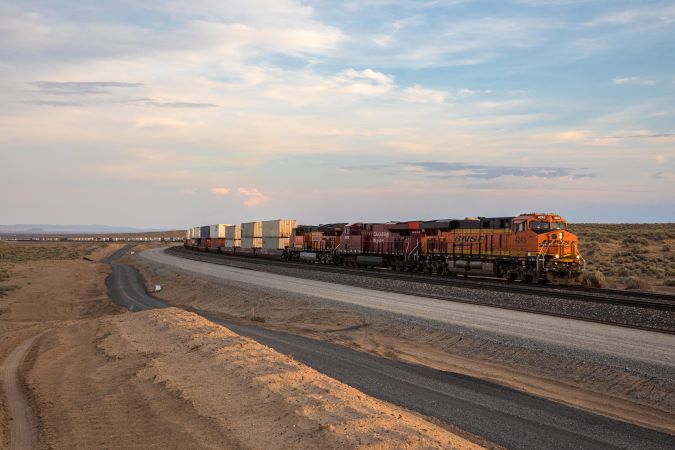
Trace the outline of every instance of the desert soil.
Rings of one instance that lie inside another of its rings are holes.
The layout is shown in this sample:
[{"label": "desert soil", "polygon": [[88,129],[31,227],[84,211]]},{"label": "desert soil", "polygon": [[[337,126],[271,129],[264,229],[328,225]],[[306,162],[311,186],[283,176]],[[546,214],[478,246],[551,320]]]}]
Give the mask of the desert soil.
[{"label": "desert soil", "polygon": [[[113,245],[88,249],[84,254],[93,261],[82,260],[79,254],[54,253],[53,259],[36,259],[23,254],[12,261],[10,282],[15,288],[0,298],[0,362],[25,344],[25,358],[11,358],[19,368],[17,380],[2,377],[19,386],[37,420],[36,439],[40,448],[389,448],[475,448],[479,446],[416,414],[369,397],[249,339],[240,336],[193,313],[172,308],[131,314],[112,305],[107,297],[104,282],[110,267],[99,261],[120,247]],[[10,417],[7,413],[7,396],[0,395],[0,445],[8,447]]]},{"label": "desert soil", "polygon": [[675,391],[672,381],[642,373],[618,369],[595,361],[565,358],[524,348],[512,347],[494,341],[477,339],[473,336],[454,334],[420,326],[413,321],[393,321],[388,317],[375,313],[369,313],[329,303],[318,303],[283,293],[180,271],[167,266],[154,264],[138,257],[126,257],[125,261],[138,267],[150,287],[160,283],[163,287],[160,297],[172,305],[187,309],[193,308],[230,321],[251,322],[254,314],[257,325],[324,340],[387,357],[481,378],[594,412],[675,434]]}]

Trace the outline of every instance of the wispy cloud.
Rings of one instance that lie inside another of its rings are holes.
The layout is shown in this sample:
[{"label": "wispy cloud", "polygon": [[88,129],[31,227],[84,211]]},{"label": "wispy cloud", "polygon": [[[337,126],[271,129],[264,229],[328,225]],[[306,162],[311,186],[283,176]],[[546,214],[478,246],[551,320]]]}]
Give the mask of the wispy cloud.
[{"label": "wispy cloud", "polygon": [[497,166],[456,162],[406,162],[402,164],[414,172],[419,172],[433,177],[452,178],[467,178],[490,179],[502,177],[529,177],[550,179],[570,177],[571,178],[594,178],[596,175],[583,168],[579,169],[566,167],[540,166]]},{"label": "wispy cloud", "polygon": [[83,105],[79,102],[70,101],[48,100],[27,100],[22,102],[22,103],[40,106],[66,107],[78,107]]},{"label": "wispy cloud", "polygon": [[256,188],[246,188],[240,187],[238,190],[240,196],[244,197],[243,205],[251,207],[258,206],[267,202],[268,197],[261,192]]},{"label": "wispy cloud", "polygon": [[230,189],[225,187],[213,187],[211,190],[211,191],[214,195],[225,196],[229,195],[230,191]]},{"label": "wispy cloud", "polygon": [[102,94],[110,93],[112,89],[123,88],[134,88],[143,86],[143,83],[129,82],[103,81],[68,81],[64,82],[48,81],[36,81],[28,83],[43,92],[64,95],[79,95]]},{"label": "wispy cloud", "polygon": [[125,100],[122,102],[128,103],[132,103],[158,107],[165,108],[208,108],[217,107],[217,104],[209,103],[205,103],[185,101],[171,101],[151,99],[133,99],[131,100]]},{"label": "wispy cloud", "polygon": [[618,85],[630,85],[628,84],[637,85],[641,85],[650,86],[655,84],[655,81],[650,79],[645,79],[640,77],[634,76],[628,77],[621,77],[612,79],[613,84]]}]

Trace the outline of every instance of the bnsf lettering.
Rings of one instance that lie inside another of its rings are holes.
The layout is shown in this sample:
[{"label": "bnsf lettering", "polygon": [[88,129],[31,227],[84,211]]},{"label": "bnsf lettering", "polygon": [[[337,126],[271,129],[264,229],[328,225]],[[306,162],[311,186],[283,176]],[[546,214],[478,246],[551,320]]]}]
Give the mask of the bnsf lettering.
[{"label": "bnsf lettering", "polygon": [[524,236],[518,236],[515,238],[515,242],[521,244],[526,244],[527,242],[527,238]]},{"label": "bnsf lettering", "polygon": [[486,239],[486,236],[457,236],[453,239],[455,244],[466,243],[474,243],[479,242]]}]

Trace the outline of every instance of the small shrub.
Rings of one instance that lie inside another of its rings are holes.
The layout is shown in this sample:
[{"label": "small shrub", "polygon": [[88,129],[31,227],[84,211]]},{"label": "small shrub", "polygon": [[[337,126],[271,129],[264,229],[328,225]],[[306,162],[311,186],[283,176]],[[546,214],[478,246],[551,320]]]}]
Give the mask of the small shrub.
[{"label": "small shrub", "polygon": [[644,290],[649,289],[650,285],[647,281],[641,278],[632,276],[625,280],[625,285],[627,289],[637,289]]},{"label": "small shrub", "polygon": [[661,249],[662,252],[670,252],[671,249],[669,245],[663,245]]},{"label": "small shrub", "polygon": [[606,280],[604,274],[598,270],[584,273],[582,282],[584,286],[597,288],[601,288],[606,286]]},{"label": "small shrub", "polygon": [[675,278],[667,280],[664,283],[665,286],[675,287]]},{"label": "small shrub", "polygon": [[12,290],[16,289],[16,286],[11,286],[11,285],[9,286],[0,286],[0,297],[4,296],[8,292]]},{"label": "small shrub", "polygon": [[626,267],[622,267],[618,270],[617,275],[621,277],[625,277],[629,276],[630,272]]}]

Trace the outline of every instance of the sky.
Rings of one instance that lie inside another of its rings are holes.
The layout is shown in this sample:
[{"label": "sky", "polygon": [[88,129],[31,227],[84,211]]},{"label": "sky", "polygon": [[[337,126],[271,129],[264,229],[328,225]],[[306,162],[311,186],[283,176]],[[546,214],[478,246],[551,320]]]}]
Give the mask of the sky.
[{"label": "sky", "polygon": [[0,6],[0,223],[106,224],[120,226],[178,228],[211,223],[235,223],[284,217],[307,223],[511,216],[526,212],[555,212],[574,222],[675,222],[675,1],[570,0],[366,0],[326,1],[264,0],[162,0],[105,2],[84,0],[4,0]]}]

